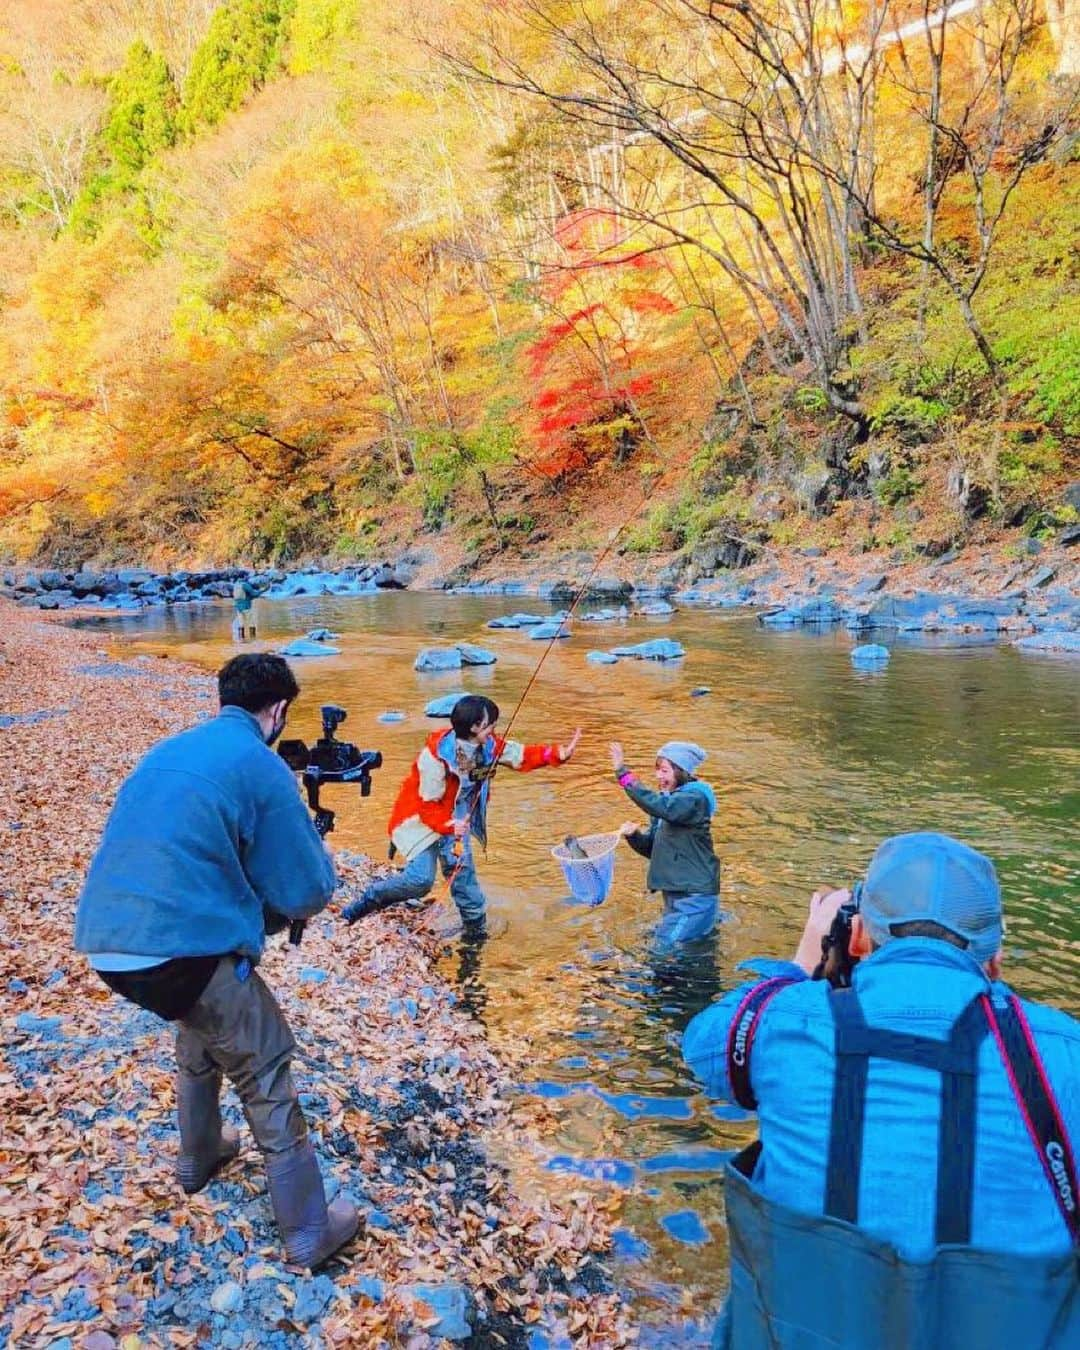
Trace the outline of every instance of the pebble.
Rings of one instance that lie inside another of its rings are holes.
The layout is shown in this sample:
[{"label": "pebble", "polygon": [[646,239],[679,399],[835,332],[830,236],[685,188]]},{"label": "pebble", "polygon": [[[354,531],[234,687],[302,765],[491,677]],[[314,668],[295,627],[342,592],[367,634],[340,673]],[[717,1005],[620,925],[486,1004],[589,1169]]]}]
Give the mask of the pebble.
[{"label": "pebble", "polygon": [[321,984],[327,980],[328,976],[328,972],[321,968],[309,966],[302,968],[299,977],[300,984]]},{"label": "pebble", "polygon": [[304,1284],[292,1310],[292,1319],[301,1324],[307,1324],[319,1318],[336,1294],[336,1288],[332,1280],[323,1274]]},{"label": "pebble", "polygon": [[210,1303],[213,1310],[218,1313],[227,1314],[235,1311],[241,1304],[243,1300],[243,1290],[235,1281],[228,1281],[216,1288],[211,1296]]},{"label": "pebble", "polygon": [[472,1335],[472,1299],[466,1287],[456,1283],[441,1284],[418,1284],[409,1286],[406,1292],[429,1307],[438,1321],[428,1329],[431,1335],[452,1340],[465,1340]]},{"label": "pebble", "polygon": [[8,992],[14,994],[20,994],[29,992],[29,987],[27,983],[21,979],[17,978],[11,978],[8,982]]}]

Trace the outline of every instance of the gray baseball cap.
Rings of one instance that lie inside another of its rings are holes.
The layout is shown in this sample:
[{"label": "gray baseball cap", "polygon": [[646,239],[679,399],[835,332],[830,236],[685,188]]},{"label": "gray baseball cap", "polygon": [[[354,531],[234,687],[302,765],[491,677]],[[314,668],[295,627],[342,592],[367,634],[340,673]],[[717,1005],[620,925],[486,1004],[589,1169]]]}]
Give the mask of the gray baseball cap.
[{"label": "gray baseball cap", "polygon": [[966,941],[968,951],[982,965],[999,951],[1003,937],[1003,919],[1000,888],[993,864],[984,856],[950,836],[933,832],[897,835],[883,842],[873,856],[862,889],[860,911],[872,940],[880,946],[891,939],[893,925],[917,921],[933,921]]}]

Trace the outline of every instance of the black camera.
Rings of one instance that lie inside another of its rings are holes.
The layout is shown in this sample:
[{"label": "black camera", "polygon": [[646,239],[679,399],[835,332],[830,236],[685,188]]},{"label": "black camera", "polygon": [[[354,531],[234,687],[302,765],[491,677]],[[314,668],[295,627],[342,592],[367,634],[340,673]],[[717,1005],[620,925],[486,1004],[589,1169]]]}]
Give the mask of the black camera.
[{"label": "black camera", "polygon": [[[277,752],[293,771],[301,774],[316,830],[323,839],[334,829],[335,813],[320,804],[320,791],[323,784],[358,784],[363,798],[371,794],[371,773],[382,765],[382,754],[377,750],[362,750],[354,744],[336,739],[335,731],[346,720],[347,712],[342,706],[328,704],[321,707],[323,734],[311,749],[299,739],[282,740]],[[299,943],[304,924],[301,919],[290,924],[290,943]],[[282,925],[279,917],[267,915],[267,932],[277,931]]]},{"label": "black camera", "polygon": [[862,882],[857,882],[851,888],[850,899],[840,906],[827,933],[822,938],[822,958],[812,975],[815,980],[824,978],[835,988],[850,988],[852,974],[856,961],[851,955],[850,946],[853,916],[858,912],[861,900]]}]

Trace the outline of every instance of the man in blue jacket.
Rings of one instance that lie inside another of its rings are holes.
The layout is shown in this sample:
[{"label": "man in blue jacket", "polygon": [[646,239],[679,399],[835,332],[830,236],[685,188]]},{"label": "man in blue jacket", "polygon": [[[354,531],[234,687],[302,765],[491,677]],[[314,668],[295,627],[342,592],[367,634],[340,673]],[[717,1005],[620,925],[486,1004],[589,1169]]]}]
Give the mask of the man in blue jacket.
[{"label": "man in blue jacket", "polygon": [[944,834],[922,833],[897,836],[879,846],[856,897],[850,932],[851,988],[835,988],[812,975],[840,904],[854,900],[848,890],[817,894],[794,962],[748,963],[768,978],[733,991],[690,1022],[682,1053],[711,1094],[757,1110],[760,1138],[726,1173],[733,1288],[716,1343],[737,1350],[872,1346],[875,1350],[1042,1349],[1080,1345],[1080,1212],[1072,1141],[1080,1137],[1080,1023],[1062,1012],[1017,998],[1000,981],[1003,917],[997,878],[990,860]]},{"label": "man in blue jacket", "polygon": [[280,735],[299,688],[287,663],[277,655],[247,654],[231,659],[219,673],[219,716],[165,740],[147,753],[120,789],[77,907],[74,943],[112,990],[177,1025],[177,1109],[180,1139],[176,1176],[185,1193],[194,1194],[239,1151],[236,1133],[222,1125],[218,1099],[223,1074],[234,1084],[265,1162],[270,1196],[290,1261],[313,1268],[352,1238],[358,1225],[355,1206],[340,1197],[329,1207],[289,1067],[296,1044],[276,1000],[256,970],[268,929],[321,912],[336,888],[333,862],[299,796],[294,776],[271,747]]}]

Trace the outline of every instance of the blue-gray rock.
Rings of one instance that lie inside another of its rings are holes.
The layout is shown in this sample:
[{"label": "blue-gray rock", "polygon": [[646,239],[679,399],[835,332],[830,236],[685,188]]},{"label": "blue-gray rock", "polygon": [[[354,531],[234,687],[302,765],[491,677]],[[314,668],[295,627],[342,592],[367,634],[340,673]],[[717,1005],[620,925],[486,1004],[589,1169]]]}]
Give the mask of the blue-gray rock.
[{"label": "blue-gray rock", "polygon": [[886,574],[874,574],[863,578],[853,587],[851,593],[853,597],[861,598],[880,591],[886,582]]},{"label": "blue-gray rock", "polygon": [[797,611],[800,622],[813,625],[838,623],[843,617],[843,613],[835,600],[828,596],[819,596],[809,601]]},{"label": "blue-gray rock", "polygon": [[1053,566],[1045,566],[1038,569],[1025,584],[1029,590],[1046,588],[1057,575],[1057,568]]},{"label": "blue-gray rock", "polygon": [[285,657],[299,658],[328,656],[340,654],[341,649],[321,641],[317,642],[304,638],[294,640],[281,649],[279,654]]},{"label": "blue-gray rock", "polygon": [[302,967],[299,977],[300,984],[320,984],[326,981],[328,977],[328,972],[324,969],[317,967],[309,967]]},{"label": "blue-gray rock", "polygon": [[460,655],[461,663],[468,666],[475,665],[493,665],[497,660],[496,654],[479,646],[467,643],[457,643],[456,648]]},{"label": "blue-gray rock", "polygon": [[792,609],[785,608],[758,615],[758,622],[765,627],[782,629],[798,627],[801,622],[799,614]]},{"label": "blue-gray rock", "polygon": [[629,613],[625,605],[617,609],[608,608],[584,613],[580,617],[582,622],[600,623],[611,622],[627,618]]},{"label": "blue-gray rock", "polygon": [[324,642],[334,640],[338,638],[339,634],[325,627],[311,629],[306,636],[309,640],[317,642]]},{"label": "blue-gray rock", "polygon": [[858,667],[879,666],[887,663],[891,657],[888,648],[880,644],[863,644],[852,649],[850,656],[853,665]]},{"label": "blue-gray rock", "polygon": [[427,648],[420,651],[414,662],[414,669],[420,672],[435,672],[459,670],[462,665],[462,657],[457,647],[451,648]]},{"label": "blue-gray rock", "polygon": [[471,1294],[465,1286],[457,1283],[439,1284],[416,1284],[408,1287],[407,1292],[430,1307],[434,1316],[438,1318],[437,1324],[428,1328],[431,1335],[452,1340],[466,1340],[472,1333],[473,1307]]},{"label": "blue-gray rock", "polygon": [[668,602],[663,600],[651,601],[639,607],[637,611],[640,614],[646,616],[666,616],[675,613],[675,607]]},{"label": "blue-gray rock", "polygon": [[546,623],[548,620],[546,616],[523,612],[518,612],[508,617],[519,627],[527,627]]},{"label": "blue-gray rock", "polygon": [[237,1310],[243,1301],[243,1291],[239,1284],[233,1281],[227,1281],[216,1288],[211,1296],[210,1301],[211,1308],[218,1313],[227,1315]]},{"label": "blue-gray rock", "polygon": [[404,711],[396,710],[388,710],[378,715],[376,720],[380,723],[389,724],[401,722],[405,720],[407,715]]},{"label": "blue-gray rock", "polygon": [[382,1211],[373,1207],[364,1212],[365,1220],[367,1227],[385,1231],[394,1229],[394,1221]]},{"label": "blue-gray rock", "polygon": [[359,1294],[370,1299],[377,1304],[385,1298],[385,1286],[383,1281],[375,1277],[363,1275],[356,1280],[354,1287]]},{"label": "blue-gray rock", "polygon": [[336,1288],[332,1280],[327,1275],[319,1275],[303,1284],[292,1310],[292,1318],[302,1325],[306,1325],[320,1317],[336,1294]]},{"label": "blue-gray rock", "polygon": [[131,587],[155,580],[154,574],[145,569],[120,569],[116,575],[118,581],[127,587]]},{"label": "blue-gray rock", "polygon": [[597,650],[587,652],[585,660],[589,663],[596,665],[612,665],[618,663],[618,657],[611,653]]},{"label": "blue-gray rock", "polygon": [[612,654],[619,657],[631,657],[635,659],[663,661],[683,658],[685,654],[682,645],[674,640],[663,638],[632,645],[613,648]]},{"label": "blue-gray rock", "polygon": [[28,984],[24,980],[17,978],[11,978],[8,982],[8,987],[9,993],[19,994],[28,992],[29,988]]},{"label": "blue-gray rock", "polygon": [[1014,645],[1022,651],[1041,651],[1066,654],[1080,654],[1080,632],[1048,629],[1019,639]]},{"label": "blue-gray rock", "polygon": [[1075,524],[1068,527],[1061,531],[1057,538],[1058,544],[1066,547],[1070,547],[1080,542],[1080,524]]},{"label": "blue-gray rock", "polygon": [[513,616],[502,616],[488,621],[485,626],[489,629],[496,630],[514,630],[518,629],[522,626],[519,620]]},{"label": "blue-gray rock", "polygon": [[697,698],[705,696],[712,692],[710,686],[698,686],[691,690],[689,696],[692,698]]},{"label": "blue-gray rock", "polygon": [[63,1020],[60,1016],[42,1017],[24,1011],[16,1017],[16,1029],[25,1034],[42,1036],[48,1039],[63,1039],[62,1029]]},{"label": "blue-gray rock", "polygon": [[531,640],[552,640],[564,638],[571,636],[560,621],[555,623],[542,623],[531,627],[529,634]]},{"label": "blue-gray rock", "polygon": [[439,718],[448,718],[455,704],[467,695],[465,691],[460,690],[455,692],[440,696],[428,702],[424,709],[425,716]]}]

